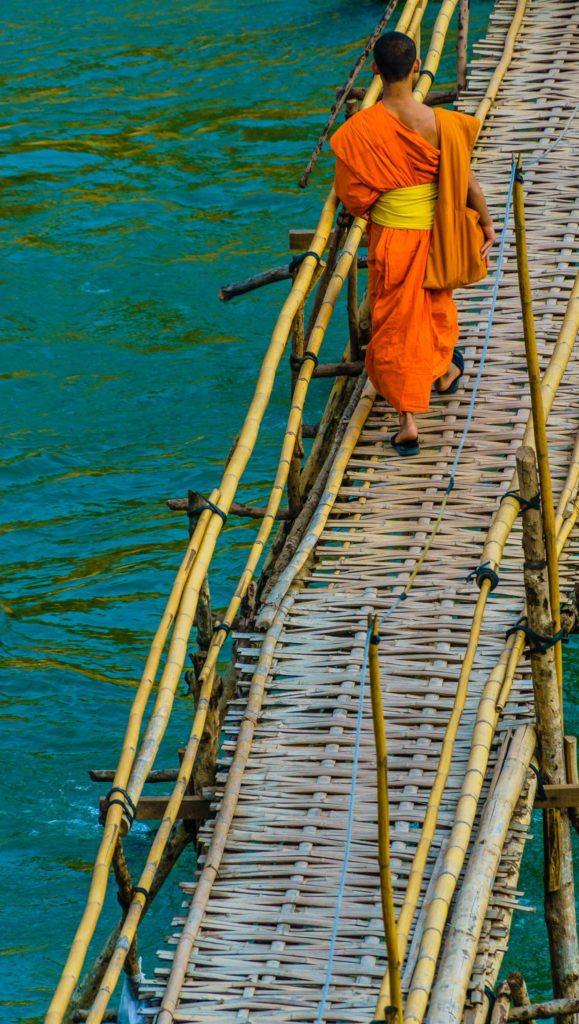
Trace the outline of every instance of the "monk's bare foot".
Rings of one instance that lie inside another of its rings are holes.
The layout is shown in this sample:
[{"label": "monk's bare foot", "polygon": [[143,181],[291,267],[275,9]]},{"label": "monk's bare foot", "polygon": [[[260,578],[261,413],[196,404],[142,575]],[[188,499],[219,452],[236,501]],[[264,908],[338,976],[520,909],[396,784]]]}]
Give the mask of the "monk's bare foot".
[{"label": "monk's bare foot", "polygon": [[449,389],[453,383],[461,374],[461,369],[452,362],[447,372],[435,380],[434,384],[437,391],[443,393]]},{"label": "monk's bare foot", "polygon": [[415,414],[404,412],[399,414],[399,429],[395,437],[396,443],[402,443],[416,441],[418,437],[418,429]]}]

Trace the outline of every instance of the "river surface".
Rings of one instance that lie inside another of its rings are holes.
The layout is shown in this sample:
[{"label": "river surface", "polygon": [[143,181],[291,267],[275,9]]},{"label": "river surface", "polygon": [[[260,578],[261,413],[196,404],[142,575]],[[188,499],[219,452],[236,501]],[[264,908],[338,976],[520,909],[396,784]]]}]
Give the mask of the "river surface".
[{"label": "river surface", "polygon": [[[324,0],[258,3],[253,0],[36,0],[32,5],[9,0],[3,6],[0,79],[2,263],[1,415],[3,432],[1,537],[2,859],[3,924],[0,942],[0,1022],[39,1021],[48,1004],[83,905],[100,831],[96,806],[101,788],[88,781],[89,767],[114,768],[132,695],[183,548],[186,523],[164,506],[165,498],[214,487],[251,395],[259,363],[287,285],[281,284],[227,305],[218,301],[218,286],[288,261],[288,227],[312,227],[332,176],[327,150],[306,193],[295,186],[329,107],[383,8],[383,4]],[[243,479],[239,500],[263,497],[274,467],[287,410],[288,374],[283,372],[261,432],[259,448]],[[240,571],[254,526],[234,521],[226,528],[210,575],[214,604],[223,607]],[[549,992],[544,929],[538,915],[519,914],[509,962],[533,963],[532,995]],[[181,896],[171,881],[149,914],[141,946],[147,970]],[[181,694],[158,764],[171,767],[186,733],[191,703]],[[523,877],[529,904],[541,897],[540,822]],[[126,848],[135,871],[144,854],[151,830],[137,823]],[[328,392],[327,383],[314,383],[306,419],[315,422]],[[326,356],[338,357],[344,340],[343,323],[329,332]],[[475,2],[472,35],[481,35],[491,3]],[[111,894],[94,950],[119,914]],[[448,58],[437,79],[439,89],[452,82],[453,62]],[[182,871],[192,875],[192,856],[185,855]],[[577,703],[569,709],[570,725],[577,724]]]}]

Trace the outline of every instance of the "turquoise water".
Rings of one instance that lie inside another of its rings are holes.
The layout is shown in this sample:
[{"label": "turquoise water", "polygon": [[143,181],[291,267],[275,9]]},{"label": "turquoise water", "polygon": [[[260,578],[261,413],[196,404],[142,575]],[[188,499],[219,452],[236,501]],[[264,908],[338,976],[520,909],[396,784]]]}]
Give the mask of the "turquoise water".
[{"label": "turquoise water", "polygon": [[[50,1000],[82,907],[99,834],[96,787],[87,779],[89,767],[114,767],[132,694],[183,548],[185,523],[165,508],[163,499],[214,486],[243,415],[286,286],[282,284],[224,306],[217,299],[219,285],[287,261],[287,227],[313,226],[332,171],[327,152],[306,193],[295,187],[337,87],[343,81],[384,5],[317,0],[276,3],[163,0],[37,0],[33,6],[7,0],[1,46],[0,114],[3,240],[1,398],[4,497],[0,521],[3,582],[1,605],[3,831],[2,860],[4,926],[0,943],[0,1022],[38,1021]],[[283,372],[242,487],[239,500],[264,496],[287,413],[288,375]],[[228,524],[210,577],[215,606],[223,606],[241,568],[253,525]],[[146,968],[181,896],[171,882],[149,914],[142,943]],[[158,764],[172,766],[187,725],[191,705],[181,695]],[[527,914],[517,919],[512,960],[543,940]],[[135,872],[144,855],[150,830],[137,824],[126,847]],[[544,949],[538,949],[534,995],[548,991]],[[316,421],[329,387],[317,382],[306,419]],[[94,950],[118,916],[114,894],[109,899]],[[342,325],[329,333],[327,356],[338,356],[345,339]],[[539,899],[541,884],[537,864],[532,862],[527,881],[530,898]],[[476,1],[472,29],[481,32],[491,3]],[[451,61],[440,71],[440,88],[453,77]]]}]

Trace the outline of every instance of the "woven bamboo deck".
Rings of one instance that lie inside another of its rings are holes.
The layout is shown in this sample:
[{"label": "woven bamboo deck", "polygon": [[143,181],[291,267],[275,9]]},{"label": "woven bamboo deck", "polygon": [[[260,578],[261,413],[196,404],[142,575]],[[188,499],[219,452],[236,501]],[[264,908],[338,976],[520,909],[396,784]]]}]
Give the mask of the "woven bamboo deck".
[{"label": "woven bamboo deck", "polygon": [[[435,521],[464,423],[485,333],[493,276],[458,297],[467,370],[462,389],[450,399],[433,398],[431,412],[420,419],[421,456],[406,461],[393,455],[387,440],[396,427],[393,415],[377,400],[361,434],[314,557],[289,591],[262,709],[225,851],[193,949],[175,1021],[272,1024],[317,1021],[344,850],[358,697],[368,612],[384,615],[406,582]],[[396,901],[401,906],[452,703],[479,590],[465,578],[480,562],[486,534],[503,493],[508,490],[530,409],[512,231],[510,230],[488,357],[471,426],[443,522],[408,598],[381,627],[380,657],[389,753],[392,852]],[[579,72],[571,57],[579,42],[579,5],[573,0],[529,0],[515,55],[476,149],[475,168],[497,222],[501,223],[512,154],[539,156],[564,130],[579,99]],[[386,961],[378,879],[375,762],[369,692],[365,702],[352,848],[328,1000],[322,1019],[329,1024],[371,1021]],[[575,281],[574,251],[579,225],[579,115],[555,150],[526,172],[527,229],[541,364],[548,364]],[[504,649],[506,631],[522,613],[523,601],[520,525],[517,521],[506,543],[498,586],[487,604],[482,630],[404,968],[404,991],[411,985],[429,885],[454,819],[481,690]],[[485,986],[494,986],[520,896],[517,884],[534,791],[534,777],[526,783],[510,827],[479,944],[465,1018],[475,1022],[486,1009]],[[547,429],[556,503],[567,475],[576,436],[579,362],[572,356],[555,398]],[[515,7],[514,0],[500,0],[472,65],[461,109],[475,111],[499,56]],[[479,806],[480,814],[503,743],[514,727],[532,719],[532,699],[527,662],[522,662],[499,725]],[[239,693],[229,710],[219,784],[224,784],[263,637],[249,636],[240,647]],[[160,951],[155,980],[145,987],[155,1009],[161,1000],[184,917],[175,918],[171,942]],[[567,546],[560,561],[563,591],[577,546],[577,536]],[[201,836],[206,849],[212,838],[212,821]],[[196,885],[183,886],[188,901]]]}]

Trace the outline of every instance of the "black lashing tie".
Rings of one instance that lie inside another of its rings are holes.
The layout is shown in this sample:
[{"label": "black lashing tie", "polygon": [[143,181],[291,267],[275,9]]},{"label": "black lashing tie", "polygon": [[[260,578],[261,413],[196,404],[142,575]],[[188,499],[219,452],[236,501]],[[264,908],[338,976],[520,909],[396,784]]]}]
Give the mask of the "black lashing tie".
[{"label": "black lashing tie", "polygon": [[291,369],[296,370],[300,369],[305,362],[309,359],[313,362],[314,368],[318,366],[318,358],[316,354],[307,350],[302,357],[298,357],[293,354],[290,355],[289,360]]},{"label": "black lashing tie", "polygon": [[503,498],[510,496],[519,503],[520,508],[523,510],[533,509],[534,510],[540,510],[541,506],[540,497],[540,493],[535,494],[532,499],[528,500],[522,497],[518,491],[507,491],[503,496]]},{"label": "black lashing tie", "polygon": [[209,509],[220,517],[225,525],[227,521],[227,514],[209,499],[202,495],[198,494],[197,496],[204,504],[192,510],[188,510],[189,519],[191,523],[196,523],[204,510]]},{"label": "black lashing tie", "polygon": [[491,585],[491,592],[495,590],[499,582],[499,576],[497,572],[490,567],[490,562],[486,561],[470,572],[466,578],[466,582],[471,582],[475,579],[480,589],[483,580],[488,579]]},{"label": "black lashing tie", "polygon": [[306,258],[311,256],[315,258],[319,267],[322,257],[317,253],[311,250],[308,250],[293,257],[289,264],[288,269],[291,274],[298,269]]},{"label": "black lashing tie", "polygon": [[527,618],[522,618],[517,621],[514,626],[507,630],[506,635],[507,640],[512,635],[518,632],[523,632],[528,642],[530,653],[544,654],[558,643],[568,643],[568,636],[562,628],[551,637],[542,635],[538,633],[529,626]]},{"label": "black lashing tie", "polygon": [[[104,823],[108,810],[111,806],[116,804],[122,806],[124,815],[127,819],[129,824],[130,829],[136,816],[137,810],[136,806],[129,794],[123,787],[113,786],[105,796],[105,803],[103,811],[101,815],[101,823]],[[122,799],[115,797],[111,798],[114,793],[121,793]]]}]

